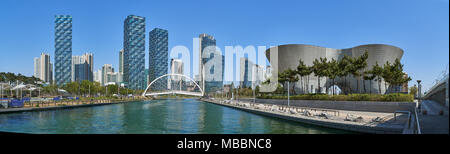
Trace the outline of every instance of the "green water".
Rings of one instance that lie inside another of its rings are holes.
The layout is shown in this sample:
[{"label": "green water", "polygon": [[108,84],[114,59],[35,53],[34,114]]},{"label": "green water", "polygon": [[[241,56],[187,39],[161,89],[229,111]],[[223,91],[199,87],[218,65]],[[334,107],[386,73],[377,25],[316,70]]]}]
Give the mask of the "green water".
[{"label": "green water", "polygon": [[351,133],[344,131],[320,127],[274,118],[259,115],[213,104],[208,103],[193,99],[184,99],[182,100],[170,99],[164,100],[156,100],[89,107],[32,112],[26,112],[6,114],[0,114],[0,131],[11,132],[49,134],[118,134],[171,134],[175,133],[188,134],[204,133],[209,134],[268,134],[332,134]]}]

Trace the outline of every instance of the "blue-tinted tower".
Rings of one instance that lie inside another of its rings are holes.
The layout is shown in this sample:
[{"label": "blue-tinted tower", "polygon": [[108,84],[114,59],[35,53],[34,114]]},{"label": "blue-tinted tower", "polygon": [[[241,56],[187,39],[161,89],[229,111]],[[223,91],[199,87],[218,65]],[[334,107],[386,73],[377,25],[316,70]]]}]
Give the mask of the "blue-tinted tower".
[{"label": "blue-tinted tower", "polygon": [[[151,82],[155,79],[159,77],[168,73],[168,31],[163,29],[158,28],[154,28],[149,34],[149,82]],[[163,90],[167,89],[168,78],[162,78],[154,83],[155,86],[152,86],[152,90]]]},{"label": "blue-tinted tower", "polygon": [[141,90],[146,88],[145,77],[146,79],[145,72],[145,18],[143,17],[133,15],[129,15],[124,22],[124,44],[123,42],[124,58],[123,79],[126,84],[128,88],[136,90]]},{"label": "blue-tinted tower", "polygon": [[71,82],[72,64],[72,16],[68,15],[56,15],[55,18],[55,79],[56,85],[61,86],[67,83]]},{"label": "blue-tinted tower", "polygon": [[[204,90],[206,94],[211,93],[218,91],[220,91],[223,89],[224,61],[224,57],[221,53],[219,54],[215,54],[206,50],[215,50],[216,42],[215,38],[213,36],[206,34],[200,34],[199,38],[200,40],[200,57],[201,61],[200,66],[200,74],[202,73],[202,69],[206,74],[219,74],[219,79],[215,78],[214,80],[210,81],[204,80],[202,75],[201,77],[200,75],[201,81],[204,81]],[[217,60],[219,61],[213,63],[220,65],[218,66],[213,66],[209,68],[205,68],[204,64],[211,60]],[[206,57],[201,56],[206,52],[206,53],[210,53],[210,55]],[[216,56],[221,58],[213,58],[216,57]]]}]

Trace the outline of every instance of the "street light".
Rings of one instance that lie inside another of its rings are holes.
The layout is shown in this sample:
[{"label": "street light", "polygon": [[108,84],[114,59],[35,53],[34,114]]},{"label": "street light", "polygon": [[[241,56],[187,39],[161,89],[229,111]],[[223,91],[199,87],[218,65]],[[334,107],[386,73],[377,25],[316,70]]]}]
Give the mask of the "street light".
[{"label": "street light", "polygon": [[420,106],[421,102],[421,83],[420,85],[421,81],[422,80],[417,80],[418,86],[418,103]]},{"label": "street light", "polygon": [[288,106],[290,106],[290,90],[289,81],[287,82],[288,96]]}]

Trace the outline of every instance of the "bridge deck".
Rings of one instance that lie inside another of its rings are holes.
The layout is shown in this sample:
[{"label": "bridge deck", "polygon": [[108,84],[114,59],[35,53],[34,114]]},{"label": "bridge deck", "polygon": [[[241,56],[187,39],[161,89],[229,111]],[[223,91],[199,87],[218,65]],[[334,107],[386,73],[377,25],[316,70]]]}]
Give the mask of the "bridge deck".
[{"label": "bridge deck", "polygon": [[174,90],[172,91],[168,91],[156,92],[146,93],[145,96],[154,96],[161,95],[176,94],[186,95],[197,96],[202,96],[202,93],[198,92],[192,92],[184,91]]}]

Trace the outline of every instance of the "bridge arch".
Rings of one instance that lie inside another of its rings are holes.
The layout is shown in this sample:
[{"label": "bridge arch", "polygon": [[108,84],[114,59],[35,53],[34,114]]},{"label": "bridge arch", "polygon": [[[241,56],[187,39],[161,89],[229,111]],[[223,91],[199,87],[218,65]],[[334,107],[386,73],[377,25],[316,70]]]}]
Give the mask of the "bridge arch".
[{"label": "bridge arch", "polygon": [[163,75],[153,80],[147,87],[143,93],[142,96],[146,96],[145,95],[152,84],[158,80],[164,77],[171,76],[179,76],[184,77],[191,81],[198,87],[200,91],[202,96],[204,95],[204,92],[202,88],[191,78],[183,74],[166,74],[164,75]]}]

